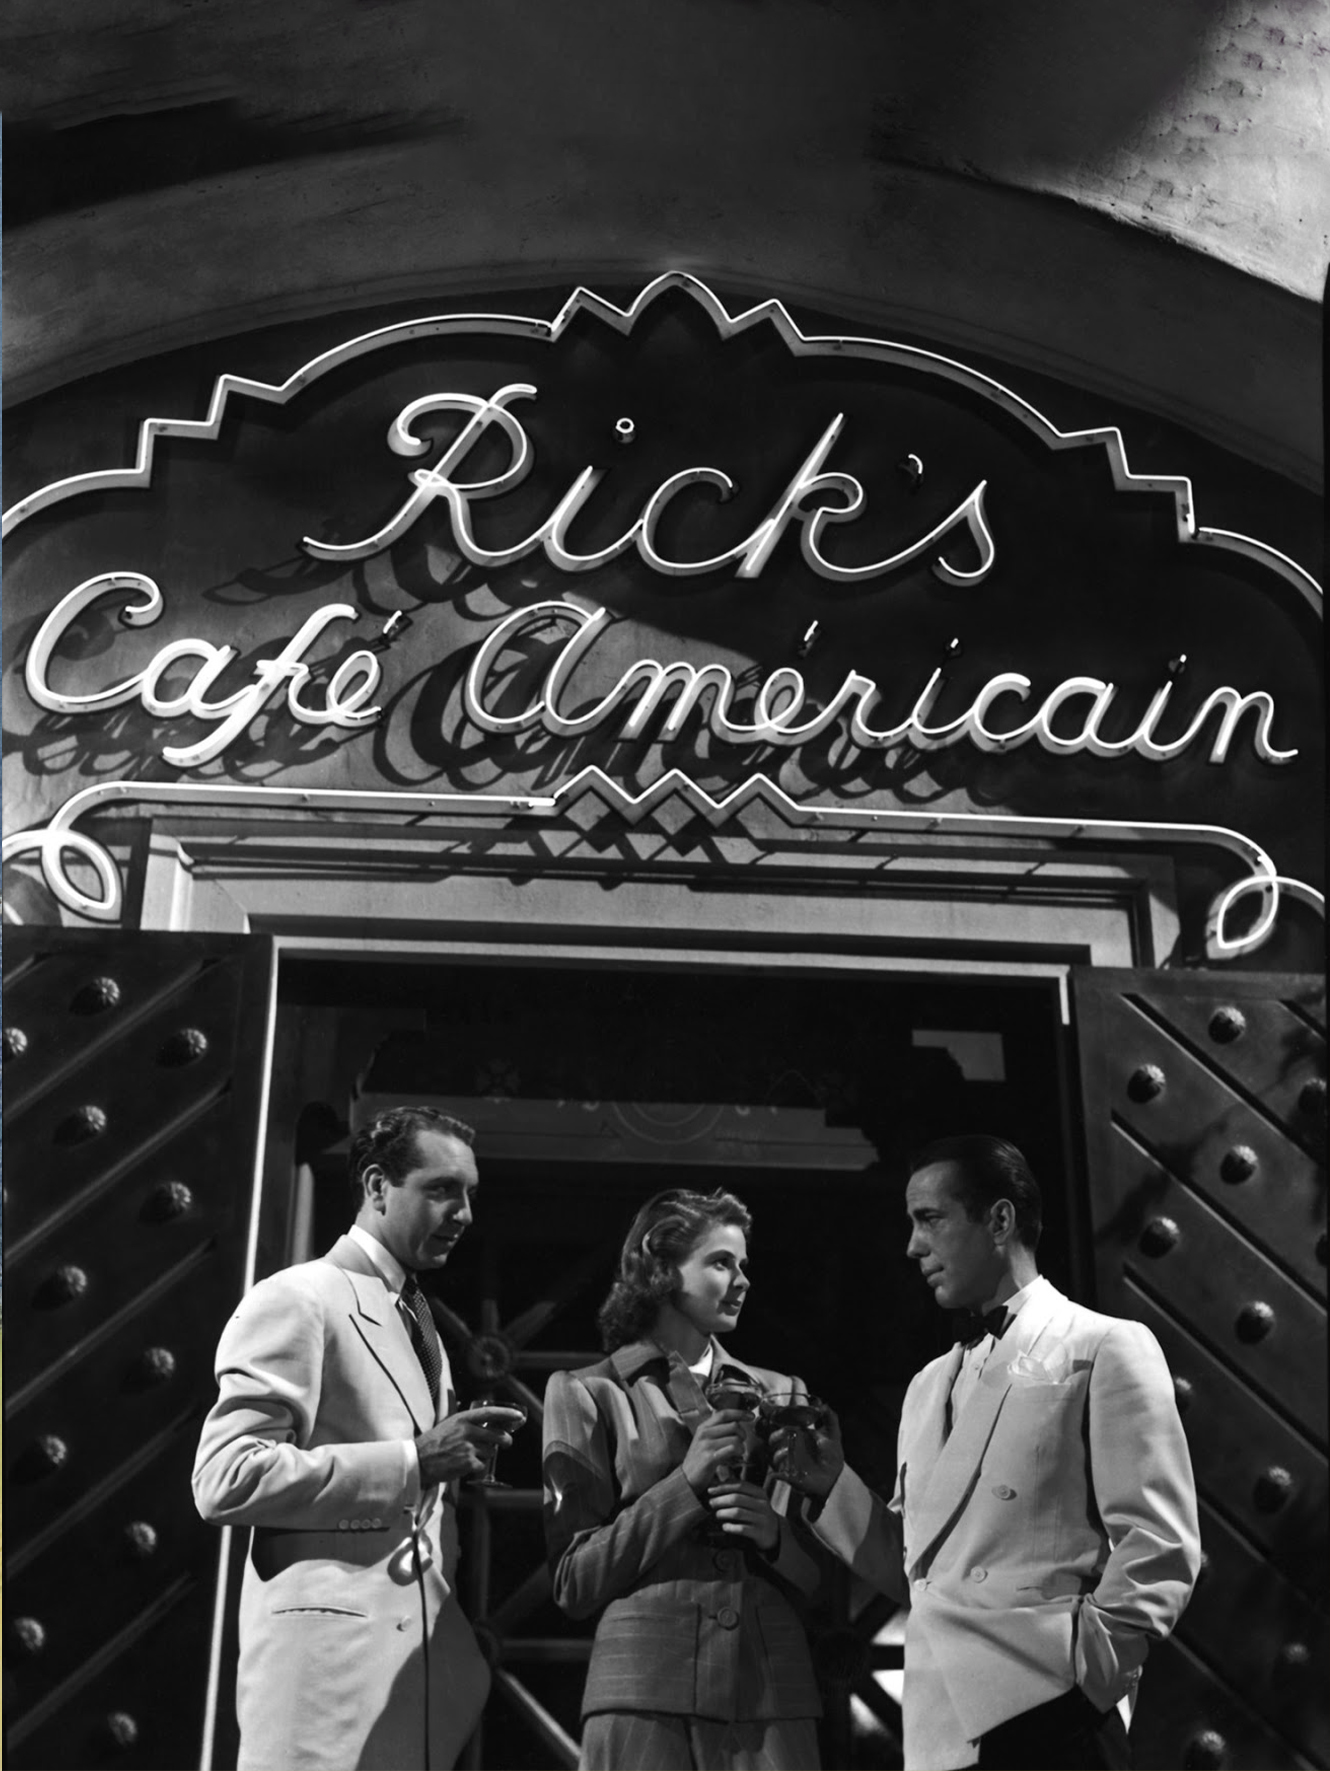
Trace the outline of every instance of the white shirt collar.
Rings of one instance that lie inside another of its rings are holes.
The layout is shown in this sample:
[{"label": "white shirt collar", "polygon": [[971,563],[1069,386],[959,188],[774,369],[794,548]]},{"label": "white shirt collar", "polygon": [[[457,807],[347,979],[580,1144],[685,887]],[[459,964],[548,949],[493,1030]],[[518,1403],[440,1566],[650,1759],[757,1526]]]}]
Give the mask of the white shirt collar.
[{"label": "white shirt collar", "polygon": [[354,1223],[350,1228],[349,1234],[369,1257],[395,1297],[400,1297],[407,1280],[406,1271],[387,1247],[359,1225]]},{"label": "white shirt collar", "polygon": [[1037,1275],[1034,1279],[1005,1301],[1005,1307],[1011,1317],[1015,1317],[1034,1294],[1041,1288],[1049,1286],[1049,1282],[1041,1275]]},{"label": "white shirt collar", "polygon": [[707,1380],[711,1375],[715,1365],[717,1356],[716,1344],[713,1339],[708,1345],[700,1359],[688,1367],[689,1371],[701,1381]]},{"label": "white shirt collar", "polygon": [[[1007,1312],[1007,1326],[1011,1324],[1024,1306],[1042,1288],[1050,1284],[1042,1275],[1036,1275],[1035,1279],[1008,1298],[1001,1307]],[[996,1343],[991,1332],[982,1335],[965,1349],[963,1363],[981,1369]]]}]

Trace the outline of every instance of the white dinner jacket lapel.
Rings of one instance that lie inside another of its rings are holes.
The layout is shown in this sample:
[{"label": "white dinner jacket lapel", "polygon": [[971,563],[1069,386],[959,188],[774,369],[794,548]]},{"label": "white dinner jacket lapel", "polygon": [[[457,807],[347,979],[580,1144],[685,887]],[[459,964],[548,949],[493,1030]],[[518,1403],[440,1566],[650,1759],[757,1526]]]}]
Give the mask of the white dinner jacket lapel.
[{"label": "white dinner jacket lapel", "polygon": [[[384,1279],[353,1238],[344,1235],[326,1257],[343,1270],[354,1294],[354,1307],[350,1313],[352,1326],[394,1385],[411,1414],[419,1435],[435,1423],[436,1415],[425,1374],[411,1340],[410,1333]],[[448,1363],[444,1357],[440,1388],[440,1409],[446,1411],[450,1382]]]},{"label": "white dinner jacket lapel", "polygon": [[[915,1567],[930,1558],[940,1539],[950,1530],[969,1498],[983,1457],[1011,1387],[1010,1366],[1019,1353],[1029,1353],[1044,1332],[1062,1299],[1055,1289],[1044,1284],[1026,1302],[986,1362],[980,1382],[973,1389],[958,1420],[943,1443],[923,1485],[912,1483],[913,1470],[907,1477],[920,1505],[912,1509],[908,1573],[912,1577]],[[937,1419],[944,1420],[948,1397],[962,1356],[959,1347],[939,1370],[946,1374],[945,1387],[928,1400],[937,1403]]]},{"label": "white dinner jacket lapel", "polygon": [[913,1530],[920,1511],[913,1503],[913,1496],[925,1497],[931,1485],[933,1470],[946,1442],[950,1394],[961,1364],[964,1349],[958,1343],[919,1378],[919,1392],[910,1406],[908,1434],[902,1445],[904,1496],[907,1525]]}]

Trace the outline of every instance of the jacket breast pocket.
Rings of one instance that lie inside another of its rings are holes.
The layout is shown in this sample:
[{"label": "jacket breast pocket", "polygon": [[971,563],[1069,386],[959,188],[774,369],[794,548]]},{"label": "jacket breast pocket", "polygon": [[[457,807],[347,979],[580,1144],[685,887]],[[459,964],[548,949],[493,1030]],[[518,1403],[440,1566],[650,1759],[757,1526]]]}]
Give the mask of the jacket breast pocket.
[{"label": "jacket breast pocket", "polygon": [[1010,1432],[1015,1425],[1018,1430],[1038,1432],[1048,1426],[1054,1426],[1067,1418],[1069,1411],[1078,1409],[1084,1394],[1083,1387],[1074,1382],[1013,1385],[1004,1401],[1000,1418],[1003,1431]]},{"label": "jacket breast pocket", "polygon": [[992,1440],[992,1449],[1005,1462],[1012,1460],[1028,1469],[1058,1457],[1069,1436],[1079,1436],[1084,1391],[1075,1384],[1014,1386],[1005,1399]]},{"label": "jacket breast pocket", "polygon": [[297,1617],[367,1619],[367,1612],[340,1605],[330,1604],[293,1604],[275,1608],[269,1613],[273,1618]]}]

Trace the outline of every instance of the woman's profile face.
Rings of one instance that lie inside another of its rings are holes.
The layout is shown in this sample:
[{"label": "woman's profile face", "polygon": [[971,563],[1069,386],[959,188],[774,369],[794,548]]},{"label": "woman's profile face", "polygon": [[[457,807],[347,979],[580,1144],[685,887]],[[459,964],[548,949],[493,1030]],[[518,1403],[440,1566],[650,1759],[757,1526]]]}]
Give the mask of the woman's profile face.
[{"label": "woman's profile face", "polygon": [[708,1336],[726,1334],[734,1329],[750,1282],[747,1276],[747,1249],[744,1231],[733,1225],[710,1225],[679,1267],[679,1286],[671,1301],[677,1311],[701,1333]]}]

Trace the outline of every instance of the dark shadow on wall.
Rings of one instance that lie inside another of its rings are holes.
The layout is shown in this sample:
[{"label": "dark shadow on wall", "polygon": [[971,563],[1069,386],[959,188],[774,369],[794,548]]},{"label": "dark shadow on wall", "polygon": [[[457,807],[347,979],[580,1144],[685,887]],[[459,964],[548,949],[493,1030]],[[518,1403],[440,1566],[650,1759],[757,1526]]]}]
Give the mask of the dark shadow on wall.
[{"label": "dark shadow on wall", "polygon": [[[934,166],[1003,181],[1091,159],[1122,141],[1180,85],[1223,9],[1218,0],[1123,0],[1111,7],[1070,0],[993,5],[981,0],[916,0],[844,10],[816,3],[784,8],[784,38],[772,46],[770,8],[745,3],[712,8],[625,8],[591,0],[559,8],[557,36],[526,14],[517,33],[509,7],[440,10],[425,0],[285,7],[275,19],[260,8],[232,8],[225,26],[203,35],[196,14],[165,23],[123,14],[117,42],[92,8],[76,3],[61,14],[68,36],[87,34],[79,53],[51,56],[45,22],[0,28],[0,64],[6,65],[6,220],[11,227],[121,197],[254,168],[420,140],[446,146],[462,132],[517,130],[546,149],[612,164],[630,151],[647,195],[675,181],[681,156],[751,152],[773,178],[810,143],[841,158]],[[559,54],[559,80],[543,79],[549,53]],[[521,118],[511,116],[514,89],[522,93]]]}]

